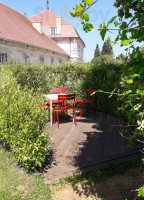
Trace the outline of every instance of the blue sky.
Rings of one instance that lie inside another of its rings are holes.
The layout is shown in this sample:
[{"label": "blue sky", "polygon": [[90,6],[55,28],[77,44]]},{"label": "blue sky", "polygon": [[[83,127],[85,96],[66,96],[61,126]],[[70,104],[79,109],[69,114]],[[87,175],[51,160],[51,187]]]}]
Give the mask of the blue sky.
[{"label": "blue sky", "polygon": [[[49,0],[49,4],[50,10],[59,16],[61,16],[67,21],[73,24],[82,38],[86,45],[84,56],[84,61],[89,61],[93,58],[96,45],[97,44],[99,44],[101,50],[103,43],[103,42],[100,36],[99,31],[89,32],[91,33],[85,33],[82,29],[82,27],[78,19],[75,19],[70,16],[69,12],[76,4],[80,2],[80,0],[68,0],[70,1],[64,0]],[[110,20],[111,18],[117,14],[117,9],[113,6],[114,0],[100,0],[88,11],[90,18],[90,20],[93,24],[95,28],[98,28],[99,24],[105,21],[106,22]],[[22,14],[26,13],[26,16],[29,17],[34,15],[45,10],[46,8],[46,1],[48,0],[27,0],[23,1],[17,0],[1,0],[1,3],[3,3],[17,11],[21,13]],[[119,55],[121,52],[125,53],[124,48],[119,47],[119,45],[117,45],[113,47],[113,48],[115,56]],[[108,37],[109,35],[112,39],[115,36],[112,34],[107,34]]]}]

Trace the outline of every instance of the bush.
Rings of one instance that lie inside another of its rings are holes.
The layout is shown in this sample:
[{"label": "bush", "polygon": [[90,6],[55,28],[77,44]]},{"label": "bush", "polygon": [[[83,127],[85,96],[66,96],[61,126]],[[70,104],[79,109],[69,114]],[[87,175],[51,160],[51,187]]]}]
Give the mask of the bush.
[{"label": "bush", "polygon": [[0,142],[4,145],[8,145],[18,160],[25,168],[29,169],[35,167],[41,167],[45,160],[48,150],[50,146],[48,143],[48,137],[44,130],[44,126],[47,122],[49,117],[47,112],[42,110],[41,107],[43,100],[38,97],[33,97],[31,92],[26,89],[22,89],[13,76],[12,72],[8,68],[10,67],[5,65],[1,65],[0,68]]},{"label": "bush", "polygon": [[96,66],[99,65],[103,66],[102,65],[114,64],[112,63],[116,62],[115,63],[117,62],[114,60],[112,55],[102,55],[96,58],[93,58],[91,62]]}]

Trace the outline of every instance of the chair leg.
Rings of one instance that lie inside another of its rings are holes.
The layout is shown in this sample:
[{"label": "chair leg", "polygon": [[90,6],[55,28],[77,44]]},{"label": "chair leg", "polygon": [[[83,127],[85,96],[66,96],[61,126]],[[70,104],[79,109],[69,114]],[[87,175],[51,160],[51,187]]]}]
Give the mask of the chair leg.
[{"label": "chair leg", "polygon": [[82,118],[82,104],[80,104],[80,118]]},{"label": "chair leg", "polygon": [[73,113],[76,126],[77,126],[76,114],[75,109],[73,109]]},{"label": "chair leg", "polygon": [[54,111],[54,125],[55,123],[55,109]]},{"label": "chair leg", "polygon": [[59,120],[58,113],[58,109],[57,112],[57,117],[58,129],[59,127]]}]

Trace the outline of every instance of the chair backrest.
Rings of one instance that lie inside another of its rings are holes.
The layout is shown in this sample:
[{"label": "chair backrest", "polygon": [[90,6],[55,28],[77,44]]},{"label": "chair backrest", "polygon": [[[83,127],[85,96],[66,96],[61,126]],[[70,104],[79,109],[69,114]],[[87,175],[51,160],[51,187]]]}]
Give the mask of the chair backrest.
[{"label": "chair backrest", "polygon": [[[96,89],[94,89],[88,88],[87,91],[87,98],[94,92],[96,92]],[[92,98],[93,100],[95,98],[95,94],[97,93],[95,93]]]},{"label": "chair backrest", "polygon": [[52,88],[52,93],[67,93],[67,88]]},{"label": "chair backrest", "polygon": [[76,94],[71,94],[67,95],[58,95],[58,103],[59,105],[59,101],[63,101],[61,100],[66,101],[72,100],[75,101]]}]

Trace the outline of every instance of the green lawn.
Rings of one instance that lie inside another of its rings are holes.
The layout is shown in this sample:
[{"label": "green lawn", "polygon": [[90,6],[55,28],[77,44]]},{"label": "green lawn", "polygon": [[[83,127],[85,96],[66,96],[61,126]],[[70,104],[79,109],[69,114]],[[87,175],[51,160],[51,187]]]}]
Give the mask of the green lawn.
[{"label": "green lawn", "polygon": [[16,163],[11,153],[6,151],[0,145],[0,199],[3,200],[47,200],[51,199],[51,192],[49,187],[45,184],[43,180],[43,176],[40,174],[35,174],[31,175],[26,173],[21,170],[16,169],[15,164]]}]

